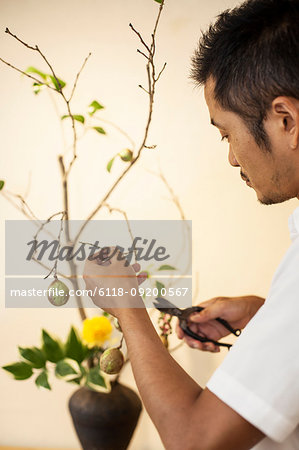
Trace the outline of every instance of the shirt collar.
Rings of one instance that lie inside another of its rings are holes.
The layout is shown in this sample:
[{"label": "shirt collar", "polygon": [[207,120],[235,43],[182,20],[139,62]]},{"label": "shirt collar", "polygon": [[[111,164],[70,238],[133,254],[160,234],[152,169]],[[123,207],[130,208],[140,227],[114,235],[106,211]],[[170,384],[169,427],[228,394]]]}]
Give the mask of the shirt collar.
[{"label": "shirt collar", "polygon": [[288,220],[288,224],[290,233],[291,240],[294,241],[299,235],[299,207],[297,207],[290,216]]}]

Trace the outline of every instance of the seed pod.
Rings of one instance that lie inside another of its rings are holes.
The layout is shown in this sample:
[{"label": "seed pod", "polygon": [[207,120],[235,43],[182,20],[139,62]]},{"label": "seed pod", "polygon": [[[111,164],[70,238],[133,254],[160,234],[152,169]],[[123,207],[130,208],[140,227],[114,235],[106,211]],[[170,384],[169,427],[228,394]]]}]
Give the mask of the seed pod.
[{"label": "seed pod", "polygon": [[61,306],[67,303],[67,302],[69,298],[69,289],[66,284],[61,281],[57,279],[56,278],[50,285],[48,289],[48,301],[55,306]]},{"label": "seed pod", "polygon": [[109,348],[101,355],[100,360],[100,369],[104,372],[108,374],[115,374],[119,373],[124,363],[124,357],[121,351],[117,348]]},{"label": "seed pod", "polygon": [[123,161],[127,162],[132,160],[133,156],[133,154],[132,150],[125,148],[127,149],[125,149],[119,153],[119,155]]}]

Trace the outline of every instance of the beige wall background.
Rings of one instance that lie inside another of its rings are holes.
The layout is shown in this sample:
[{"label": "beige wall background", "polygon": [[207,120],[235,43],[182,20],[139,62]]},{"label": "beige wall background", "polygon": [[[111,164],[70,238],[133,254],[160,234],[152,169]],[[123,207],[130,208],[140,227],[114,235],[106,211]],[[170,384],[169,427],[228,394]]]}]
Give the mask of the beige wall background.
[{"label": "beige wall background", "polygon": [[[150,173],[160,167],[179,198],[187,218],[193,220],[193,275],[198,274],[199,291],[196,302],[220,295],[267,294],[273,273],[289,243],[287,218],[299,202],[295,200],[268,208],[257,203],[255,192],[242,183],[238,171],[229,166],[227,146],[221,143],[217,130],[209,126],[209,116],[201,91],[195,89],[188,77],[191,55],[200,33],[219,11],[237,4],[236,0],[186,0],[170,0],[166,2],[158,34],[158,63],[168,62],[168,66],[157,88],[154,116],[149,142],[157,145],[157,150],[145,150],[142,158],[111,199],[111,204],[127,210],[131,219],[178,219],[179,215],[160,179]],[[159,5],[152,0],[116,0],[109,2],[102,0],[71,0],[44,2],[33,0],[0,0],[0,56],[21,68],[31,65],[46,69],[38,57],[4,33],[5,26],[29,43],[38,45],[54,65],[59,76],[71,84],[85,56],[91,51],[92,55],[80,80],[72,109],[80,114],[94,97],[107,106],[102,114],[105,119],[112,120],[128,132],[139,143],[143,132],[147,109],[147,97],[137,86],[146,80],[143,58],[135,52],[139,43],[127,25],[131,22],[148,37]],[[2,64],[0,70],[0,96],[1,156],[0,179],[6,179],[6,188],[14,192],[24,194],[30,181],[29,203],[39,218],[45,218],[62,208],[57,155],[62,151],[61,128],[50,98],[45,91],[37,98],[31,93],[31,82]],[[38,391],[32,380],[17,382],[0,370],[1,401],[0,406],[0,445],[79,447],[67,410],[67,400],[75,388],[52,378],[53,392]],[[28,346],[38,344],[41,326],[60,336],[65,336],[70,324],[81,326],[77,310],[10,310],[4,308],[4,219],[21,219],[22,215],[0,196],[1,226],[1,303],[0,320],[1,366],[17,359],[17,345]],[[110,136],[100,138],[90,133],[79,144],[79,158],[71,177],[72,193],[71,204],[72,218],[81,219],[87,214],[123,167],[119,161],[110,176],[105,171],[106,162],[127,143],[107,127]],[[195,380],[203,386],[226,354],[224,349],[220,355],[203,354],[183,346],[173,355]],[[132,450],[157,450],[163,448],[156,431],[144,411],[130,448]],[[123,382],[135,388],[130,366],[122,374]],[[171,345],[176,345],[177,339],[173,336]]]}]

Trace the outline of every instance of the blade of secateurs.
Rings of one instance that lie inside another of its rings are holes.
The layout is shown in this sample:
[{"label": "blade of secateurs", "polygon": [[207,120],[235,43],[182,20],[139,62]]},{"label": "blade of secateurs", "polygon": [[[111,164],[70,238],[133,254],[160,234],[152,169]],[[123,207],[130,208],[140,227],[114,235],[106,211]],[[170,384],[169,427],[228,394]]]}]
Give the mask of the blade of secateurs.
[{"label": "blade of secateurs", "polygon": [[163,312],[167,313],[171,315],[180,316],[182,313],[182,311],[173,304],[164,298],[160,297],[157,297],[155,302],[153,302],[155,308]]}]

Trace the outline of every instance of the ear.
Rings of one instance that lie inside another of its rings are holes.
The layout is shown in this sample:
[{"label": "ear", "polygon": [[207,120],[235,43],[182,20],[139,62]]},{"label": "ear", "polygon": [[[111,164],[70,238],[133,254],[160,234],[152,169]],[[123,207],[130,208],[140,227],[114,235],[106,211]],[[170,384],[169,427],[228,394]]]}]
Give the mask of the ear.
[{"label": "ear", "polygon": [[289,144],[292,149],[296,149],[299,145],[299,100],[289,97],[280,96],[275,98],[272,103],[272,116],[278,123],[279,129],[285,133],[289,141]]}]

